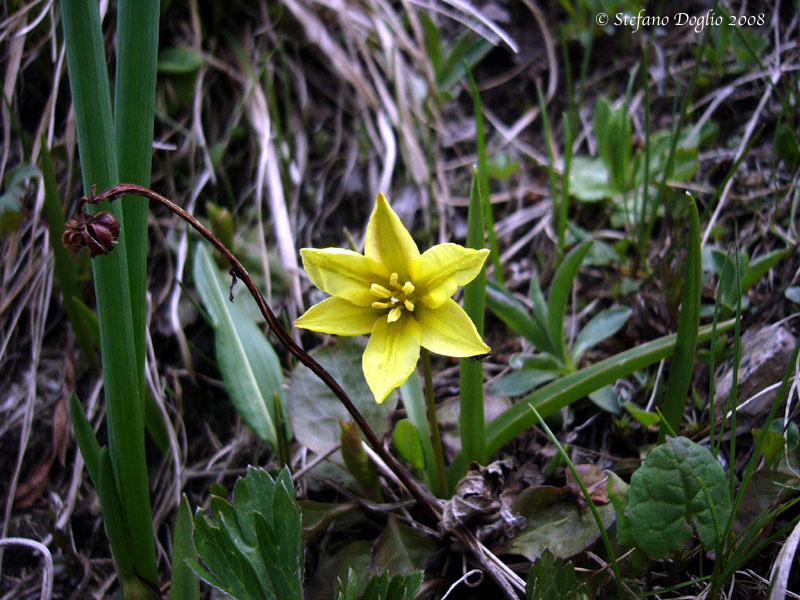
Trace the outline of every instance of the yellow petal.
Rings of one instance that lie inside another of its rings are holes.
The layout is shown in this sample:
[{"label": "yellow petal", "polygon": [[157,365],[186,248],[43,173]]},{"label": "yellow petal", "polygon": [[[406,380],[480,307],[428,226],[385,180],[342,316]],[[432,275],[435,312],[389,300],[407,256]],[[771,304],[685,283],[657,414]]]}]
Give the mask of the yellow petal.
[{"label": "yellow petal", "polygon": [[338,248],[318,249],[305,248],[300,251],[305,271],[314,285],[333,296],[337,296],[363,307],[369,307],[376,298],[370,291],[370,287],[375,281],[388,279],[389,274],[386,270],[374,261],[358,253]]},{"label": "yellow petal", "polygon": [[405,314],[397,321],[389,324],[385,318],[380,318],[375,322],[370,339],[362,359],[362,366],[368,384],[377,402],[381,404],[391,391],[405,382],[414,370],[419,358],[422,335],[421,327],[412,316]]},{"label": "yellow petal", "polygon": [[377,197],[376,203],[367,228],[365,242],[365,256],[370,258],[387,268],[389,272],[397,272],[403,281],[407,280],[409,275],[409,266],[412,260],[417,259],[420,255],[417,245],[397,215],[390,206],[384,195],[380,193]]},{"label": "yellow petal", "polygon": [[424,305],[418,306],[414,313],[414,317],[418,320],[423,332],[421,345],[431,351],[443,355],[457,357],[469,357],[489,353],[490,349],[483,341],[478,334],[474,324],[464,310],[454,300],[447,298],[438,308],[432,309]]},{"label": "yellow petal", "polygon": [[386,313],[374,309],[361,307],[339,297],[330,297],[311,307],[295,321],[295,326],[323,333],[346,336],[367,334],[371,332],[376,320]]},{"label": "yellow petal", "polygon": [[473,280],[479,273],[484,264],[489,253],[487,249],[477,250],[463,247],[457,244],[449,243],[444,243],[432,247],[422,254],[419,259],[413,262],[411,268],[411,277],[418,290],[422,295],[422,301],[428,308],[435,308],[453,296],[459,286],[463,286]]}]

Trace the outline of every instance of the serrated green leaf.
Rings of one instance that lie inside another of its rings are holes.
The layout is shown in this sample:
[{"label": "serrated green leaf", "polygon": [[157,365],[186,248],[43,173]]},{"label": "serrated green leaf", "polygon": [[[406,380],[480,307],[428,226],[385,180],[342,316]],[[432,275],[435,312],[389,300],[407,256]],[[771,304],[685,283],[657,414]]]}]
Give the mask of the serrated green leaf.
[{"label": "serrated green leaf", "polygon": [[[731,501],[727,482],[723,469],[707,449],[683,437],[667,438],[666,443],[653,449],[641,467],[633,474],[628,492],[628,503],[625,513],[631,523],[631,534],[638,546],[653,558],[661,558],[671,551],[680,549],[696,534],[707,548],[714,548],[718,540],[712,510],[716,513],[716,522],[722,524],[727,523],[731,513]],[[703,481],[711,497],[711,507],[698,479]]]},{"label": "serrated green leaf", "polygon": [[265,336],[240,304],[228,301],[229,289],[218,273],[209,253],[203,245],[197,245],[195,252],[193,273],[203,303],[214,321],[217,357],[221,373],[232,402],[245,421],[260,438],[277,448],[276,416],[273,398],[276,393],[281,400],[281,405],[285,406],[285,392],[283,388],[283,375],[277,355]]},{"label": "serrated green leaf", "polygon": [[170,583],[170,600],[199,600],[200,596],[199,592],[198,577],[187,563],[187,559],[197,559],[192,536],[193,528],[193,521],[191,509],[185,493],[180,500],[172,541],[172,563]]},{"label": "serrated green leaf", "polygon": [[276,599],[271,589],[265,589],[263,579],[258,576],[251,563],[232,542],[228,534],[224,529],[213,524],[214,523],[201,512],[196,513],[194,538],[197,551],[207,567],[207,572],[194,569],[196,573],[210,584],[230,595],[237,600],[253,600]]},{"label": "serrated green leaf", "polygon": [[526,583],[526,600],[581,600],[587,597],[584,584],[579,584],[576,577],[574,567],[570,562],[565,563],[560,559],[555,559],[550,552],[546,551],[543,555],[530,566]]}]

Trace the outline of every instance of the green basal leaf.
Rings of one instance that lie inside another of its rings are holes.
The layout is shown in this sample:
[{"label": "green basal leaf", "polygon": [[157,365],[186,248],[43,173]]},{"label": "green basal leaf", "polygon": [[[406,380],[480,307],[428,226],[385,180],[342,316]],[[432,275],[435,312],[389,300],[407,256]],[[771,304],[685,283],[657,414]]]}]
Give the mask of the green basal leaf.
[{"label": "green basal leaf", "polygon": [[488,306],[507,326],[527,339],[539,349],[550,349],[550,344],[546,330],[531,318],[524,306],[507,291],[496,283],[489,281],[486,288],[486,301]]},{"label": "green basal leaf", "polygon": [[[288,416],[295,434],[299,442],[318,454],[326,453],[340,441],[339,421],[350,421],[351,417],[345,408],[324,382],[305,366],[298,364],[292,372],[288,393]],[[336,338],[335,345],[320,347],[310,353],[332,376],[342,386],[379,438],[389,429],[391,415],[397,405],[398,393],[393,391],[382,404],[377,404],[366,382],[361,365],[365,344],[362,338]],[[334,455],[331,459],[340,463],[341,458]]]},{"label": "green basal leaf", "polygon": [[195,252],[193,274],[204,305],[213,320],[218,364],[229,395],[237,411],[260,438],[276,448],[278,443],[276,425],[277,419],[273,397],[276,393],[281,401],[281,405],[285,407],[285,391],[283,387],[283,375],[278,357],[269,342],[241,304],[248,295],[242,293],[239,302],[230,302],[228,285],[219,274],[210,255],[203,245],[197,245]]},{"label": "green basal leaf", "polygon": [[556,357],[567,362],[567,354],[564,330],[564,323],[567,305],[575,276],[576,276],[584,257],[592,246],[593,241],[585,241],[568,253],[556,272],[552,281],[548,300],[547,321],[548,335]]},{"label": "green basal leaf", "polygon": [[641,409],[632,402],[628,401],[622,406],[630,413],[632,417],[642,425],[646,427],[652,427],[659,423],[661,419],[658,414]]},{"label": "green basal leaf", "polygon": [[617,307],[604,310],[593,317],[581,330],[578,334],[571,350],[572,362],[577,363],[580,359],[585,351],[612,336],[625,324],[631,313],[632,309],[624,307]]},{"label": "green basal leaf", "polygon": [[422,470],[425,468],[426,460],[419,432],[412,422],[408,419],[401,419],[396,423],[393,435],[393,441],[395,448],[402,459],[412,465],[415,469]]},{"label": "green basal leaf", "polygon": [[[625,514],[630,520],[631,534],[638,546],[653,558],[661,558],[671,551],[681,549],[685,543],[696,535],[707,548],[715,548],[719,537],[714,523],[727,524],[731,510],[731,501],[724,471],[709,450],[683,437],[667,438],[666,443],[653,449],[642,466],[633,474],[628,492],[628,502]],[[708,491],[712,502],[711,506],[698,480],[702,480]]]},{"label": "green basal leaf", "polygon": [[158,58],[157,69],[160,74],[171,75],[184,75],[194,73],[203,66],[204,62],[203,56],[191,48],[185,47],[169,47],[160,51]]}]

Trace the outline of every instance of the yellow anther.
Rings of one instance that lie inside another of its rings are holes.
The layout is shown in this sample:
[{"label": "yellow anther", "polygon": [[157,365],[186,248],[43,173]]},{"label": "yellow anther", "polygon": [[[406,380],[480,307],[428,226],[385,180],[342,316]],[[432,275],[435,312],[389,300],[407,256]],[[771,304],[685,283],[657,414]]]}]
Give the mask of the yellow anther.
[{"label": "yellow anther", "polygon": [[391,274],[389,282],[391,287],[397,287],[399,277],[397,273],[396,272]]},{"label": "yellow anther", "polygon": [[415,307],[413,302],[407,299],[405,300],[404,301],[404,305],[406,309],[413,312]]},{"label": "yellow anther", "polygon": [[388,322],[391,323],[397,321],[400,317],[402,313],[402,309],[399,307],[397,307],[388,312]]},{"label": "yellow anther", "polygon": [[376,301],[371,304],[371,308],[378,309],[384,309],[389,308],[389,304],[385,302],[380,302]]},{"label": "yellow anther", "polygon": [[410,281],[406,281],[402,287],[402,292],[407,295],[409,295],[413,293],[415,289],[415,287]]},{"label": "yellow anther", "polygon": [[372,283],[370,287],[370,292],[375,296],[379,298],[388,298],[392,296],[392,292],[383,286],[377,283]]}]

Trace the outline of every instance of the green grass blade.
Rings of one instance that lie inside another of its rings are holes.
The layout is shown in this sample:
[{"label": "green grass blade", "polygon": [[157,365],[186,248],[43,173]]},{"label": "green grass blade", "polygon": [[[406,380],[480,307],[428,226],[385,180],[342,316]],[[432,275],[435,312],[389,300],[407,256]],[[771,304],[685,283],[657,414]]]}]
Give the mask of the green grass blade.
[{"label": "green grass blade", "polygon": [[552,346],[556,351],[556,356],[567,364],[569,360],[566,345],[564,325],[567,305],[574,280],[585,256],[594,242],[587,240],[575,248],[566,256],[556,272],[552,281],[549,294],[547,316],[548,335]]},{"label": "green grass blade", "polygon": [[45,192],[43,214],[48,222],[50,242],[54,257],[54,270],[62,295],[63,304],[78,343],[93,370],[99,370],[99,362],[92,339],[92,333],[87,326],[74,299],[78,294],[78,286],[75,280],[76,274],[75,262],[61,242],[65,221],[61,206],[52,158],[44,136],[42,135],[41,166]]},{"label": "green grass blade", "polygon": [[186,495],[183,495],[179,506],[173,534],[172,555],[172,568],[170,588],[170,600],[199,600],[200,596],[199,587],[199,579],[185,561],[188,558],[197,560],[193,538],[193,520],[192,511]]},{"label": "green grass blade", "polygon": [[[462,450],[468,462],[476,461],[482,464],[486,463],[483,378],[483,366],[481,362],[468,359],[460,359],[460,431]],[[486,293],[486,269],[485,264],[479,275],[464,287],[464,309],[475,325],[479,335],[483,337]],[[484,246],[484,223],[481,202],[482,197],[477,170],[473,168],[468,218],[467,247],[481,250]]]},{"label": "green grass blade", "polygon": [[478,159],[478,174],[481,200],[483,205],[483,213],[485,229],[488,233],[490,253],[490,257],[495,267],[495,275],[500,285],[504,284],[504,277],[500,260],[500,255],[495,230],[488,175],[485,135],[485,131],[482,110],[482,103],[477,85],[468,65],[465,66],[472,91],[475,116],[476,130],[476,140]]},{"label": "green grass blade", "polygon": [[[155,97],[156,70],[160,0],[120,0],[117,5],[117,47],[114,110],[114,135],[117,154],[119,182],[140,184],[147,187],[150,183]],[[121,201],[124,214],[127,260],[136,361],[136,373],[140,380],[140,394],[144,388],[144,356],[147,238],[148,200],[138,197],[127,197]]]},{"label": "green grass blade", "polygon": [[690,203],[689,211],[690,223],[684,288],[678,326],[675,352],[673,358],[662,411],[665,419],[659,431],[659,442],[663,442],[667,433],[667,427],[677,432],[682,418],[695,360],[698,327],[700,318],[701,290],[702,286],[702,262],[700,238],[700,224],[698,211],[693,198],[689,195]]},{"label": "green grass blade", "polygon": [[73,393],[70,397],[69,402],[69,410],[77,443],[93,484],[97,487],[99,483],[99,460],[101,448],[97,440],[92,427],[77,396]]},{"label": "green grass blade", "polygon": [[114,474],[108,449],[104,448],[98,454],[98,478],[96,485],[103,512],[105,528],[115,565],[124,586],[130,582],[136,580],[136,569],[133,553],[129,543],[128,529],[125,524],[124,510],[116,487]]},{"label": "green grass blade", "polygon": [[[487,443],[487,452],[490,456],[536,421],[529,408],[528,403],[536,407],[537,411],[545,418],[594,391],[651,364],[655,363],[671,355],[675,349],[677,334],[670,334],[623,352],[570,374],[548,384],[537,390],[512,407],[488,424],[486,429]],[[698,331],[698,344],[707,341],[711,335],[711,326],[705,326]],[[717,325],[716,332],[720,334],[730,330],[734,324],[734,320],[729,320]]]},{"label": "green grass blade", "polygon": [[[99,256],[92,261],[97,301],[109,436],[109,448],[113,470],[129,529],[137,573],[153,583],[157,583],[157,573],[144,440],[144,414],[139,377],[133,365],[137,365],[131,310],[124,218],[120,203],[113,206],[103,202],[96,210],[110,210],[120,222],[123,232],[115,249],[108,256]],[[95,184],[100,191],[117,182],[117,166],[108,78],[98,6],[94,3],[62,0],[61,7],[70,83],[74,107],[84,186],[86,192]]]}]

